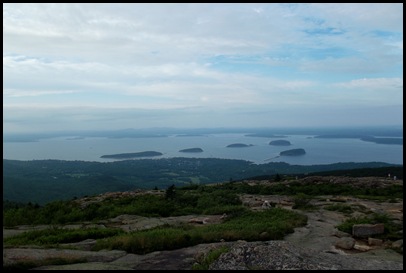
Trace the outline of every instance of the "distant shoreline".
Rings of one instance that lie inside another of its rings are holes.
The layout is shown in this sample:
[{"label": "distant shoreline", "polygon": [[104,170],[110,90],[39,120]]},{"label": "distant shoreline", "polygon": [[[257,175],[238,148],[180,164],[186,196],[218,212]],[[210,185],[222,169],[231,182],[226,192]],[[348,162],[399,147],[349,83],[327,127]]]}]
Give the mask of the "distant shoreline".
[{"label": "distant shoreline", "polygon": [[384,144],[399,145],[403,145],[403,137],[378,137],[361,135],[345,134],[334,134],[330,135],[318,135],[313,137],[315,138],[334,139],[351,138],[360,139],[361,141],[372,142],[376,143],[377,144]]}]

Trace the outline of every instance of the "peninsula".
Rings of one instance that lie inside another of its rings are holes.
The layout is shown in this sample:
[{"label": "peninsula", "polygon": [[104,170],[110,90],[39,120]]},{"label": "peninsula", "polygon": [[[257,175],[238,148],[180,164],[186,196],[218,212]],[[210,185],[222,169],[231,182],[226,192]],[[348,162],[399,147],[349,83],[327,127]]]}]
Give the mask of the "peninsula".
[{"label": "peninsula", "polygon": [[143,157],[151,157],[164,155],[162,153],[154,151],[145,151],[143,152],[129,153],[115,154],[109,155],[105,155],[101,156],[101,158],[105,158],[120,159],[127,159]]}]

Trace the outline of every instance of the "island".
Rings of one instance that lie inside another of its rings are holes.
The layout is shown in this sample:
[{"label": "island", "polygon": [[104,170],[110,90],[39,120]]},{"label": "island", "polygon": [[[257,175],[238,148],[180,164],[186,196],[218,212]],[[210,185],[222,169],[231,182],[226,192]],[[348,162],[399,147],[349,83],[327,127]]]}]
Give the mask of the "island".
[{"label": "island", "polygon": [[269,144],[269,145],[282,146],[289,146],[292,144],[289,141],[285,140],[273,140],[275,141],[271,141]]},{"label": "island", "polygon": [[204,151],[200,148],[189,148],[187,149],[179,150],[179,152],[188,153],[199,153]]},{"label": "island", "polygon": [[101,158],[105,158],[120,159],[126,159],[142,157],[151,157],[164,155],[162,153],[154,151],[145,151],[143,152],[129,153],[115,154],[109,155],[105,155],[101,156]]},{"label": "island", "polygon": [[247,144],[239,143],[235,143],[233,144],[227,145],[226,147],[234,148],[249,147],[253,146],[253,144]]},{"label": "island", "polygon": [[280,151],[280,156],[297,156],[306,154],[305,150],[301,148],[299,148],[297,149],[286,150],[281,152]]}]

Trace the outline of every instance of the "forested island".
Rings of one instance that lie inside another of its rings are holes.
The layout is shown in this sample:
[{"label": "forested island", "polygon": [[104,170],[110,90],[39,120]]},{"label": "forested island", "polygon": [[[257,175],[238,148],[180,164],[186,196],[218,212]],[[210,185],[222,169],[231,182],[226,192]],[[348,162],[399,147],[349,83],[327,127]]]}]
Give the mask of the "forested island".
[{"label": "forested island", "polygon": [[293,149],[280,152],[280,156],[297,156],[306,154],[305,150],[301,148],[297,149]]},{"label": "forested island", "polygon": [[268,144],[270,145],[279,146],[289,146],[292,144],[288,141],[284,140],[274,140],[276,141],[272,141]]},{"label": "forested island", "polygon": [[231,148],[235,148],[250,147],[254,145],[252,144],[247,144],[239,143],[236,143],[228,145],[226,147]]},{"label": "forested island", "polygon": [[105,155],[101,156],[101,158],[105,158],[120,159],[127,159],[143,157],[151,157],[164,155],[162,153],[154,151],[145,151],[143,152],[129,153],[115,154],[109,155]]},{"label": "forested island", "polygon": [[189,149],[185,149],[179,150],[179,152],[188,153],[198,153],[203,152],[203,149],[199,148],[187,148]]}]

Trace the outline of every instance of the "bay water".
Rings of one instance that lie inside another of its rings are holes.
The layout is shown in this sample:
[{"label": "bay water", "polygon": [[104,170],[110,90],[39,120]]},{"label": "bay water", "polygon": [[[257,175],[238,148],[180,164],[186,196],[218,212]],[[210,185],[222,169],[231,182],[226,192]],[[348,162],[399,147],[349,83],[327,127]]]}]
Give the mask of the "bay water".
[{"label": "bay water", "polygon": [[[50,159],[107,162],[115,161],[116,159],[101,158],[102,155],[143,152],[144,151],[156,151],[162,153],[162,156],[148,157],[154,159],[180,157],[237,159],[250,161],[256,164],[262,164],[270,162],[284,162],[294,165],[304,165],[327,164],[343,162],[384,162],[394,164],[403,164],[403,145],[383,144],[368,142],[355,138],[316,138],[312,135],[287,135],[283,139],[288,141],[293,145],[287,146],[277,146],[269,145],[269,142],[278,138],[256,137],[248,136],[244,134],[228,133],[212,134],[194,136],[185,136],[171,135],[164,137],[114,138],[96,137],[75,138],[75,136],[68,136],[42,139],[36,142],[3,142],[3,159],[24,160],[37,160]],[[296,156],[279,156],[280,151],[301,148],[306,151],[306,155]],[[189,148],[201,148],[204,152],[196,153],[184,153],[178,151]],[[241,143],[253,146],[232,148],[226,146],[235,143]]]}]

